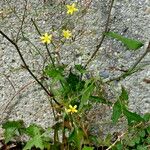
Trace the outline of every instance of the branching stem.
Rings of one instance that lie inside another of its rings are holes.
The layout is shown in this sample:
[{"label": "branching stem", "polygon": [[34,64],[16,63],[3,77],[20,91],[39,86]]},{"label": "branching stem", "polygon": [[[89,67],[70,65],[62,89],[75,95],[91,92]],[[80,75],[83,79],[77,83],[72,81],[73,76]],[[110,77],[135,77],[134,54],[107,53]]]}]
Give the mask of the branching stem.
[{"label": "branching stem", "polygon": [[[89,59],[84,67],[85,69],[89,63],[90,63],[97,53],[103,42],[105,38],[105,34],[102,34],[102,37],[99,43],[96,47],[96,49],[92,55],[91,55],[90,59]],[[111,11],[113,6],[114,0],[111,0],[110,8],[109,11],[108,16],[105,27],[104,33],[107,32],[108,32],[109,23],[110,21]]]},{"label": "branching stem", "polygon": [[12,45],[14,45],[22,61],[24,65],[24,66],[30,74],[35,80],[36,82],[37,80],[37,82],[43,89],[47,94],[48,96],[52,97],[52,98],[55,102],[56,104],[61,105],[56,99],[55,101],[54,95],[45,88],[45,87],[38,79],[29,68],[25,61],[19,48],[17,44],[12,40],[3,32],[0,30],[0,34],[4,36]]},{"label": "branching stem", "polygon": [[134,71],[137,66],[141,61],[147,54],[148,53],[150,52],[150,41],[148,46],[149,47],[147,47],[145,52],[144,52],[142,56],[141,54],[141,57],[133,64],[134,65],[130,67],[127,72],[124,73],[117,77],[111,79],[105,82],[105,83],[109,83],[116,80],[117,81],[118,81],[125,78],[129,75],[133,73],[134,73]]}]

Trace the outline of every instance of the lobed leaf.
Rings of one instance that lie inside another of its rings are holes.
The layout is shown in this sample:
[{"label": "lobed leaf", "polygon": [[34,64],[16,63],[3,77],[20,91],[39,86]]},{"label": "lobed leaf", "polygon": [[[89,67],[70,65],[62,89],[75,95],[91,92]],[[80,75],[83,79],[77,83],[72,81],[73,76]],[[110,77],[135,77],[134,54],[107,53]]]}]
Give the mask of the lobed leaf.
[{"label": "lobed leaf", "polygon": [[22,120],[17,120],[19,121],[8,121],[2,125],[2,128],[5,129],[4,134],[5,139],[5,143],[8,143],[10,141],[16,136],[20,134],[20,130],[22,129],[22,130],[26,129],[24,128],[24,124]]},{"label": "lobed leaf", "polygon": [[36,135],[31,139],[29,140],[23,149],[24,150],[31,150],[31,147],[32,149],[35,145],[36,148],[40,148],[42,150],[44,149],[44,146],[43,141],[41,135]]}]

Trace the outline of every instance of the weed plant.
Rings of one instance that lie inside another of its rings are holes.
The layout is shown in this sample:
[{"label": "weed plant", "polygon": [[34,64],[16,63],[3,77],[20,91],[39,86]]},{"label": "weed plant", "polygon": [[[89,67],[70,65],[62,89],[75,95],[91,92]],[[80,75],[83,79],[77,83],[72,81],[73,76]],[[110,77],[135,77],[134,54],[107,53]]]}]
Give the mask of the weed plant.
[{"label": "weed plant", "polygon": [[[88,76],[90,73],[88,66],[95,57],[105,38],[112,38],[121,42],[130,50],[134,51],[143,46],[143,43],[137,40],[124,37],[112,31],[108,30],[111,11],[114,1],[115,0],[110,0],[110,8],[104,32],[98,45],[95,46],[95,50],[85,64],[74,64],[74,66],[68,66],[70,65],[61,63],[59,50],[64,45],[73,43],[76,39],[84,31],[75,31],[74,27],[80,17],[83,17],[88,10],[88,7],[92,1],[88,1],[86,6],[82,7],[82,2],[68,2],[62,1],[55,7],[52,9],[61,9],[61,12],[63,19],[60,27],[56,28],[53,25],[51,31],[44,33],[40,31],[47,29],[41,29],[34,18],[31,19],[31,23],[35,28],[39,37],[39,41],[44,46],[48,56],[47,62],[46,62],[42,71],[42,78],[38,79],[29,67],[24,58],[19,47],[19,37],[21,34],[25,40],[25,37],[22,29],[24,22],[26,13],[27,1],[25,1],[25,9],[20,29],[15,39],[11,39],[7,34],[0,30],[0,34],[10,42],[16,49],[23,63],[24,67],[42,88],[48,96],[55,120],[55,124],[47,129],[44,129],[36,124],[32,124],[26,128],[23,121],[20,120],[16,121],[8,121],[3,123],[4,137],[3,149],[8,149],[8,145],[13,141],[17,142],[21,142],[21,149],[26,150],[34,149],[61,150],[92,150],[96,149],[117,150],[150,150],[150,113],[142,115],[132,112],[128,108],[128,103],[129,97],[127,89],[122,84],[120,93],[115,102],[109,100],[103,87],[113,81],[117,80],[118,82],[137,71],[138,71],[137,66],[142,59],[150,50],[150,44],[147,48],[144,54],[125,72],[118,77],[105,82],[101,77]],[[103,139],[95,135],[91,134],[91,130],[90,126],[86,120],[87,114],[93,107],[95,103],[99,103],[108,106],[111,111],[112,109],[112,123],[115,124],[122,118],[126,119],[128,123],[127,129],[115,136],[110,134],[109,134]],[[28,136],[28,142],[20,141],[23,135]]]}]

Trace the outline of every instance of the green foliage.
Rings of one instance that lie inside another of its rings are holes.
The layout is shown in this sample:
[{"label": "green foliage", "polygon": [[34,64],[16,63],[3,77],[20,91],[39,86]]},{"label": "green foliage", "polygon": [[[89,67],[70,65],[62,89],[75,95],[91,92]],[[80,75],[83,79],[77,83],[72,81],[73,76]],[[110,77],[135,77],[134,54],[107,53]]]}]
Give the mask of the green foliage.
[{"label": "green foliage", "polygon": [[145,113],[147,114],[144,114],[143,118],[146,122],[149,121],[150,121],[150,113]]},{"label": "green foliage", "polygon": [[[23,121],[9,121],[5,123],[4,123],[2,127],[5,129],[4,136],[5,134],[5,142],[7,143],[14,139],[14,138],[25,134],[31,138],[27,141],[27,142],[24,148],[22,149],[25,150],[29,150],[33,147],[40,148],[41,150],[45,148],[48,148],[49,147],[49,143],[51,140],[46,133],[48,132],[46,131],[40,127],[34,124],[33,124],[26,128],[24,125]],[[49,133],[49,130],[48,131]]]},{"label": "green foliage", "polygon": [[123,102],[128,104],[128,93],[124,86],[122,86],[122,91],[120,96],[119,99]]},{"label": "green foliage", "polygon": [[[107,105],[113,109],[112,117],[112,121],[115,125],[117,123],[120,117],[125,117],[128,121],[129,129],[127,134],[111,148],[114,150],[131,149],[143,149],[147,150],[147,147],[150,143],[150,127],[148,124],[150,120],[150,116],[149,113],[142,116],[128,110],[128,97],[129,99],[128,93],[124,86],[122,86],[120,95],[118,96],[117,100],[114,104],[110,102],[102,95],[96,92],[96,87],[97,88],[96,84],[97,80],[95,79],[89,79],[83,80],[78,72],[73,73],[70,71],[67,77],[59,78],[57,82],[62,81],[63,85],[66,85],[66,87],[69,87],[67,93],[63,93],[68,96],[65,99],[70,101],[65,103],[64,108],[60,107],[55,109],[61,114],[63,114],[62,118],[55,123],[52,127],[45,131],[44,129],[37,125],[33,124],[26,128],[22,121],[9,121],[2,126],[5,130],[5,142],[7,143],[12,140],[19,136],[24,135],[28,136],[29,138],[24,147],[23,150],[29,150],[33,148],[45,149],[50,150],[65,149],[68,144],[71,150],[91,150],[95,147],[86,146],[87,144],[92,145],[94,144],[101,147],[105,146],[109,147],[112,143],[113,135],[109,134],[107,136],[104,140],[98,138],[89,134],[89,130],[87,130],[86,126],[82,123],[82,119],[83,114],[88,108],[92,107],[92,105],[89,106],[90,103],[102,103],[103,105]],[[66,104],[72,105],[73,108],[77,103],[78,113],[74,114],[69,113],[64,110],[68,107],[65,107]],[[59,136],[60,133],[62,133],[63,139],[61,143]],[[52,131],[55,137],[51,140],[50,134]],[[61,74],[63,76],[65,70],[62,69]],[[49,74],[51,78],[55,77]],[[85,73],[80,73],[83,75]]]},{"label": "green foliage", "polygon": [[[128,106],[129,94],[123,85],[120,94],[115,100],[117,101],[113,102],[109,101],[106,90],[107,86],[100,77],[92,77],[94,76],[87,77],[91,72],[86,69],[86,67],[79,64],[73,66],[61,64],[59,49],[63,48],[65,45],[73,46],[70,44],[75,43],[76,36],[79,40],[78,35],[84,35],[82,29],[80,31],[76,31],[77,21],[81,19],[75,17],[75,15],[70,16],[65,14],[67,2],[60,2],[60,5],[53,6],[58,9],[56,11],[60,11],[63,19],[60,26],[54,25],[50,27],[52,34],[46,37],[42,36],[47,42],[44,42],[45,47],[49,57],[44,58],[45,63],[41,80],[38,80],[29,69],[26,65],[27,70],[41,86],[50,97],[50,102],[54,117],[56,122],[51,127],[46,130],[36,124],[32,124],[28,127],[25,127],[23,121],[9,121],[3,124],[5,143],[8,143],[14,140],[19,140],[20,136],[27,136],[29,141],[26,141],[23,150],[37,149],[44,150],[42,149],[51,150],[92,150],[107,147],[111,147],[112,150],[148,150],[148,146],[150,145],[150,112],[142,116],[139,115],[134,112],[129,111]],[[95,103],[105,105],[108,109],[112,109],[112,122],[116,125],[121,117],[125,117],[127,119],[128,123],[127,131],[121,139],[115,139],[113,134],[109,133],[103,140],[103,130],[101,136],[91,135],[91,127],[88,123],[86,114]],[[135,40],[126,38],[114,32],[106,32],[105,35],[116,39],[124,44],[129,50],[136,50],[143,46],[142,42]],[[42,49],[37,48],[30,40],[24,36],[24,32],[22,31],[23,38],[22,39],[29,42],[43,58],[41,51]],[[62,37],[62,29],[71,30],[74,32],[68,31],[72,34],[70,39]],[[88,11],[86,9],[82,9],[77,12],[82,16]],[[32,20],[33,24],[39,35],[42,35],[35,22]],[[101,47],[99,47],[102,43],[100,45],[96,45],[96,50],[93,54],[88,63],[96,55],[96,51]],[[123,76],[128,76],[136,70],[132,68]],[[52,9],[49,14],[55,14]],[[15,45],[17,52],[20,48]],[[54,7],[49,5],[48,7],[52,8]],[[57,57],[53,57],[56,53]],[[45,14],[48,14],[47,9]],[[51,19],[56,17],[50,17]],[[51,43],[51,46],[47,45]],[[51,41],[51,36],[53,37]]]},{"label": "green foliage", "polygon": [[116,145],[116,150],[122,150],[123,148],[123,144],[120,142],[119,141]]},{"label": "green foliage", "polygon": [[76,126],[69,136],[68,141],[69,142],[71,143],[72,141],[76,146],[76,148],[80,150],[84,141],[83,142],[84,138],[84,136],[83,138],[84,134],[81,128],[76,128]]},{"label": "green foliage", "polygon": [[122,113],[122,110],[121,105],[119,100],[114,104],[113,109],[112,119],[113,123],[117,123],[117,122],[120,117]]},{"label": "green foliage", "polygon": [[108,32],[103,34],[106,34],[104,35],[117,39],[119,41],[121,41],[128,49],[132,50],[136,50],[143,46],[144,44],[139,41],[127,38],[124,37],[114,32]]},{"label": "green foliage", "polygon": [[70,91],[72,91],[76,92],[82,90],[83,86],[84,86],[84,82],[81,80],[79,75],[73,74],[71,71],[66,79],[67,83],[67,84],[69,87]]},{"label": "green foliage", "polygon": [[17,120],[19,121],[8,121],[2,125],[2,128],[5,129],[4,135],[5,139],[5,143],[7,143],[13,139],[14,137],[19,136],[24,129],[24,125],[22,120]]},{"label": "green foliage", "polygon": [[[48,148],[49,146],[49,142],[51,141],[50,137],[46,136],[46,132],[48,132],[44,130],[40,127],[34,124],[30,125],[27,129],[26,127],[26,134],[30,136],[30,137],[29,141],[28,141],[23,149],[24,150],[29,150],[33,147],[40,148],[41,150],[45,148]],[[49,129],[48,131],[50,132]]]},{"label": "green foliage", "polygon": [[130,125],[135,122],[137,123],[143,121],[144,121],[143,117],[142,117],[139,115],[135,113],[130,111],[127,109],[128,99],[128,93],[122,85],[122,90],[121,95],[120,95],[118,100],[115,103],[113,107],[113,111],[112,118],[113,123],[117,123],[118,120],[122,114],[127,118],[128,122],[129,126]]},{"label": "green foliage", "polygon": [[126,107],[128,103],[128,93],[124,87],[122,85],[121,93],[118,100],[116,101],[113,107],[113,111],[112,118],[113,123],[117,123],[118,120],[121,116],[123,112],[123,109],[126,109]]},{"label": "green foliage", "polygon": [[82,66],[78,64],[79,65],[75,65],[75,69],[81,73],[82,74],[86,73],[87,72],[85,68]]},{"label": "green foliage", "polygon": [[84,86],[84,88],[81,93],[82,95],[80,103],[79,110],[81,110],[84,106],[88,104],[88,102],[89,98],[93,91],[95,87],[94,85],[94,81],[92,80],[87,80]]},{"label": "green foliage", "polygon": [[65,66],[58,66],[56,67],[50,64],[47,66],[46,66],[43,72],[45,73],[43,74],[51,78],[55,81],[64,80],[64,76],[63,73]]},{"label": "green foliage", "polygon": [[143,124],[138,124],[140,125],[129,130],[129,134],[126,134],[128,135],[123,138],[125,139],[122,139],[122,143],[123,143],[125,148],[126,146],[129,149],[137,149],[135,150],[141,149],[141,150],[143,149],[148,150],[149,141],[150,133],[149,135],[146,131],[148,127],[147,125]]},{"label": "green foliage", "polygon": [[89,98],[91,102],[96,103],[100,103],[110,105],[112,105],[112,102],[107,101],[103,96],[99,97],[101,96],[90,96]]},{"label": "green foliage", "polygon": [[130,125],[134,122],[140,122],[145,120],[139,115],[135,113],[131,112],[125,108],[123,108],[123,113],[126,117],[128,121],[129,126]]},{"label": "green foliage", "polygon": [[89,147],[85,146],[81,149],[84,150],[94,150],[94,147]]},{"label": "green foliage", "polygon": [[36,148],[40,148],[42,150],[44,149],[44,145],[42,140],[41,135],[37,135],[35,136],[27,142],[27,143],[23,149],[24,150],[29,150],[33,147],[35,146]]}]

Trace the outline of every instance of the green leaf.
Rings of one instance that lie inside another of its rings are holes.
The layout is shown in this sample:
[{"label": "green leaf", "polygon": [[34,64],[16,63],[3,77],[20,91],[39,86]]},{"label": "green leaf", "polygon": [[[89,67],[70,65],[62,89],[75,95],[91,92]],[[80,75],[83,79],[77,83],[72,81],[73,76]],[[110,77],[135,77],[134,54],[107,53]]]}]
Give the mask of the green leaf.
[{"label": "green leaf", "polygon": [[75,74],[74,74],[71,72],[70,72],[68,77],[66,78],[67,84],[68,84],[70,89],[73,91],[77,91],[79,89],[80,83],[81,81],[79,76]]},{"label": "green leaf", "polygon": [[75,65],[75,69],[77,70],[82,74],[86,72],[86,70],[83,66],[79,64],[80,65]]},{"label": "green leaf", "polygon": [[122,113],[121,105],[119,101],[120,100],[116,101],[113,107],[113,109],[112,120],[114,124],[117,123],[117,122],[120,117]]},{"label": "green leaf", "polygon": [[82,130],[83,129],[78,128],[74,128],[73,132],[69,135],[68,142],[73,142],[75,146],[79,149],[81,149],[83,142],[84,136],[83,138],[84,134]]},{"label": "green leaf", "polygon": [[27,129],[26,127],[26,132],[30,137],[34,137],[34,136],[43,134],[44,132],[44,130],[39,126],[35,124],[31,124]]},{"label": "green leaf", "polygon": [[89,104],[88,103],[89,98],[93,91],[95,87],[94,84],[93,80],[89,80],[87,81],[86,82],[86,83],[82,92],[80,93],[82,94],[81,101],[79,106],[79,110],[81,110],[84,106],[85,105]]},{"label": "green leaf", "polygon": [[140,145],[138,145],[137,148],[137,150],[148,150],[146,146]]},{"label": "green leaf", "polygon": [[122,90],[121,94],[119,98],[125,105],[128,103],[128,93],[124,87],[125,86],[122,86]]},{"label": "green leaf", "polygon": [[123,150],[123,146],[121,142],[118,142],[116,146],[117,150]]},{"label": "green leaf", "polygon": [[141,130],[138,134],[139,134],[139,136],[143,138],[143,136],[144,138],[146,134],[145,130]]},{"label": "green leaf", "polygon": [[145,113],[147,114],[144,114],[143,118],[146,122],[150,121],[150,113]]},{"label": "green leaf", "polygon": [[145,141],[146,141],[147,144],[150,144],[150,137],[147,137]]},{"label": "green leaf", "polygon": [[106,147],[107,145],[109,147],[111,144],[112,139],[112,135],[109,133],[106,137],[104,141]]},{"label": "green leaf", "polygon": [[82,91],[83,87],[84,87],[85,81],[81,80],[80,76],[75,74],[70,71],[70,72],[67,78],[66,79],[67,83],[66,81],[65,87],[65,91],[62,93],[67,99],[68,95],[69,97],[73,95],[74,94],[78,93],[78,92]]},{"label": "green leaf", "polygon": [[149,125],[146,129],[147,132],[150,136],[150,127]]},{"label": "green leaf", "polygon": [[85,146],[81,149],[84,150],[94,150],[94,147],[89,147]]},{"label": "green leaf", "polygon": [[129,139],[128,144],[127,142],[128,146],[132,147],[136,145],[135,141],[131,139]]},{"label": "green leaf", "polygon": [[140,41],[127,38],[124,37],[114,32],[108,32],[103,34],[106,34],[104,35],[117,39],[119,41],[121,41],[128,49],[132,50],[136,50],[143,46],[144,44],[141,42]]},{"label": "green leaf", "polygon": [[132,122],[140,122],[145,120],[139,115],[133,112],[128,111],[124,106],[123,113],[127,118],[128,122],[128,123],[130,126]]},{"label": "green leaf", "polygon": [[47,135],[50,130],[49,128],[45,133],[45,130],[39,126],[35,124],[30,125],[26,130],[26,133],[31,137],[28,141],[23,149],[24,150],[29,150],[34,147],[39,148],[42,150],[43,149],[45,148],[43,147],[48,147],[48,144],[51,140]]},{"label": "green leaf", "polygon": [[24,150],[31,150],[31,148],[35,146],[36,148],[40,148],[41,150],[44,149],[44,146],[41,135],[37,135],[35,136],[27,142],[27,143],[23,149]]},{"label": "green leaf", "polygon": [[64,80],[63,72],[64,70],[64,66],[57,66],[55,67],[51,65],[49,65],[45,68],[44,73],[44,74],[53,79],[56,81],[59,80]]},{"label": "green leaf", "polygon": [[25,128],[22,120],[18,120],[20,121],[8,121],[2,125],[2,128],[5,129],[4,134],[5,139],[5,143],[8,143],[10,141],[16,136],[20,134],[21,129],[24,130]]},{"label": "green leaf", "polygon": [[101,96],[102,97],[96,96],[91,96],[89,97],[90,101],[98,103],[109,104],[107,105],[112,105],[112,103],[108,101],[103,97]]},{"label": "green leaf", "polygon": [[135,138],[133,139],[136,144],[139,144],[140,142],[140,137],[139,136],[135,136],[137,137],[133,137]]}]

